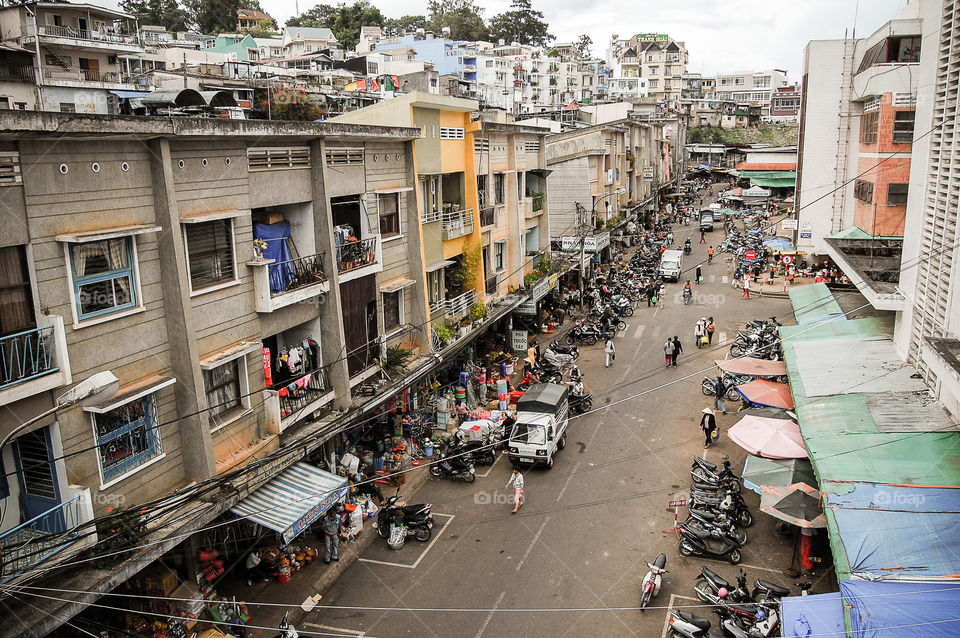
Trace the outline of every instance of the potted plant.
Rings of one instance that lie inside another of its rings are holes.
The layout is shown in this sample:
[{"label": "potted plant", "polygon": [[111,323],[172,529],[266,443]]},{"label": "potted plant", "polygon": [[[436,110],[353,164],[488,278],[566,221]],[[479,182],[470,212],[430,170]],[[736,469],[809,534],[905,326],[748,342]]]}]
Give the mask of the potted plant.
[{"label": "potted plant", "polygon": [[412,350],[405,348],[400,345],[388,346],[386,351],[385,366],[388,370],[403,370],[413,355]]},{"label": "potted plant", "polygon": [[433,331],[436,337],[441,344],[444,345],[454,336],[454,331],[450,326],[445,323],[438,323],[433,326]]},{"label": "potted plant", "polygon": [[264,260],[263,254],[268,246],[267,242],[265,240],[258,238],[253,240],[254,261],[260,262]]},{"label": "potted plant", "polygon": [[486,304],[480,302],[476,302],[471,307],[468,314],[469,318],[474,324],[478,324],[484,320],[487,316],[488,312]]}]

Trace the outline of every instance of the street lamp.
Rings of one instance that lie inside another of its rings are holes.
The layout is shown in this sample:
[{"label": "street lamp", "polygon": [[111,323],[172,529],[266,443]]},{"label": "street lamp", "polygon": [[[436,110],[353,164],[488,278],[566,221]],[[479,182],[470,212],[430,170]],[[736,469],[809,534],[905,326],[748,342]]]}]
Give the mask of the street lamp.
[{"label": "street lamp", "polygon": [[85,406],[93,405],[116,394],[119,388],[119,380],[111,371],[105,371],[94,374],[57,398],[54,407],[34,417],[14,428],[4,436],[0,445],[0,451],[19,433],[31,425],[61,409],[78,404]]}]

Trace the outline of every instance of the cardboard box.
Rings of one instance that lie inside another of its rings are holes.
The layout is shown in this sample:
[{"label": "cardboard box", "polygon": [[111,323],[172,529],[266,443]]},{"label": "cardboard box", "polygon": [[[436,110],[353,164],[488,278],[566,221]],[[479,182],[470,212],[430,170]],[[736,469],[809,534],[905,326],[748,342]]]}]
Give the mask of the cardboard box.
[{"label": "cardboard box", "polygon": [[180,581],[176,571],[161,565],[157,565],[146,569],[141,573],[139,581],[142,588],[149,591],[162,593],[163,597],[170,597],[180,584]]}]

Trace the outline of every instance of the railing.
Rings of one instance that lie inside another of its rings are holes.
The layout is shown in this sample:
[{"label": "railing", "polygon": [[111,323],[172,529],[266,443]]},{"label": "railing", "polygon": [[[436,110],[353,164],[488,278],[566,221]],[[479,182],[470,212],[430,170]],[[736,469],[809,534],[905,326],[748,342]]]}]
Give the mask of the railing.
[{"label": "railing", "polygon": [[463,316],[476,301],[476,292],[471,289],[456,297],[444,301],[446,315],[453,316],[459,317]]},{"label": "railing", "polygon": [[35,37],[38,32],[41,36],[66,38],[99,42],[137,46],[141,43],[135,35],[125,35],[114,32],[105,32],[76,29],[71,27],[52,25],[22,25],[21,30],[28,37]]},{"label": "railing", "polygon": [[[278,389],[280,405],[280,414],[282,420],[303,411],[307,406],[319,399],[330,391],[326,369],[322,368],[294,377],[286,386]],[[302,383],[302,387],[297,385],[298,380]]]},{"label": "railing", "polygon": [[51,325],[22,332],[0,338],[0,388],[2,388],[34,379],[58,371],[54,363],[53,356],[55,346],[54,339],[55,326]]},{"label": "railing", "polygon": [[343,273],[375,263],[377,256],[377,237],[372,237],[354,242],[350,242],[337,246],[337,261],[339,273]]},{"label": "railing", "polygon": [[492,206],[487,208],[481,208],[479,213],[481,227],[496,225],[496,209]]},{"label": "railing", "polygon": [[93,70],[74,68],[67,68],[56,66],[45,66],[43,69],[44,78],[50,80],[61,80],[87,82],[99,82],[121,84],[137,84],[137,79],[129,75],[114,71],[102,72],[97,70]]},{"label": "railing", "polygon": [[438,210],[439,211],[424,211],[421,216],[421,223],[430,223],[438,221],[441,219],[442,212]]},{"label": "railing", "polygon": [[0,584],[5,583],[20,574],[73,544],[78,536],[77,528],[81,523],[81,494],[72,498],[0,535],[0,548],[3,558],[0,570]]},{"label": "railing", "polygon": [[544,195],[541,193],[536,193],[531,195],[531,199],[532,211],[537,212],[543,210],[544,199]]},{"label": "railing", "polygon": [[444,239],[452,239],[464,235],[470,234],[473,230],[473,209],[464,209],[462,210],[450,210],[442,212],[442,229],[446,235]]},{"label": "railing", "polygon": [[275,297],[295,290],[327,281],[322,268],[322,253],[274,264],[269,266],[270,296]]},{"label": "railing", "polygon": [[0,67],[0,80],[14,80],[35,81],[35,74],[33,66],[26,65],[16,66],[8,66],[4,65]]}]

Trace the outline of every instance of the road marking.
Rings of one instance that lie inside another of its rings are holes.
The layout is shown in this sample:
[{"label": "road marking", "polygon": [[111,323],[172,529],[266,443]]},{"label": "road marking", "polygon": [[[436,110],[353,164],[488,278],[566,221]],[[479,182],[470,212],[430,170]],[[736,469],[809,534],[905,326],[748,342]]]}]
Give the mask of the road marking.
[{"label": "road marking", "polygon": [[477,477],[486,477],[490,475],[496,465],[499,461],[504,455],[502,454],[497,454],[494,462],[489,468],[486,473],[482,474],[476,474]]},{"label": "road marking", "polygon": [[362,637],[366,635],[365,632],[319,624],[304,621],[303,626],[315,629],[320,629],[342,633]]},{"label": "road marking", "polygon": [[574,475],[576,474],[581,462],[579,460],[575,465],[572,471],[569,475],[562,488],[557,498],[556,497],[556,502],[559,502],[562,498],[564,494]]},{"label": "road marking", "polygon": [[[434,517],[439,516],[449,517],[449,520],[434,534],[432,538],[416,561],[411,565],[386,561],[382,561],[374,559],[361,558],[357,559],[362,562],[412,569],[416,568],[434,545],[442,534],[450,524],[455,517],[455,515],[440,514],[434,513]],[[375,529],[370,532],[376,533]]]},{"label": "road marking", "polygon": [[635,331],[634,339],[639,339],[642,335],[645,329],[645,325],[639,325],[637,328],[636,333]]},{"label": "road marking", "polygon": [[550,516],[547,516],[534,536],[523,556],[517,565],[515,571],[519,572],[534,546],[538,541],[546,525],[550,521]]},{"label": "road marking", "polygon": [[725,284],[729,283],[728,276],[724,275],[721,278],[721,283],[724,284]]},{"label": "road marking", "polygon": [[497,609],[503,600],[506,594],[506,591],[502,591],[493,607],[490,610],[479,630],[474,637],[478,638],[482,635],[492,619]]},{"label": "road marking", "polygon": [[718,338],[720,343],[722,343],[726,341],[727,340],[727,336],[725,332],[721,331],[719,332],[718,333]]}]

